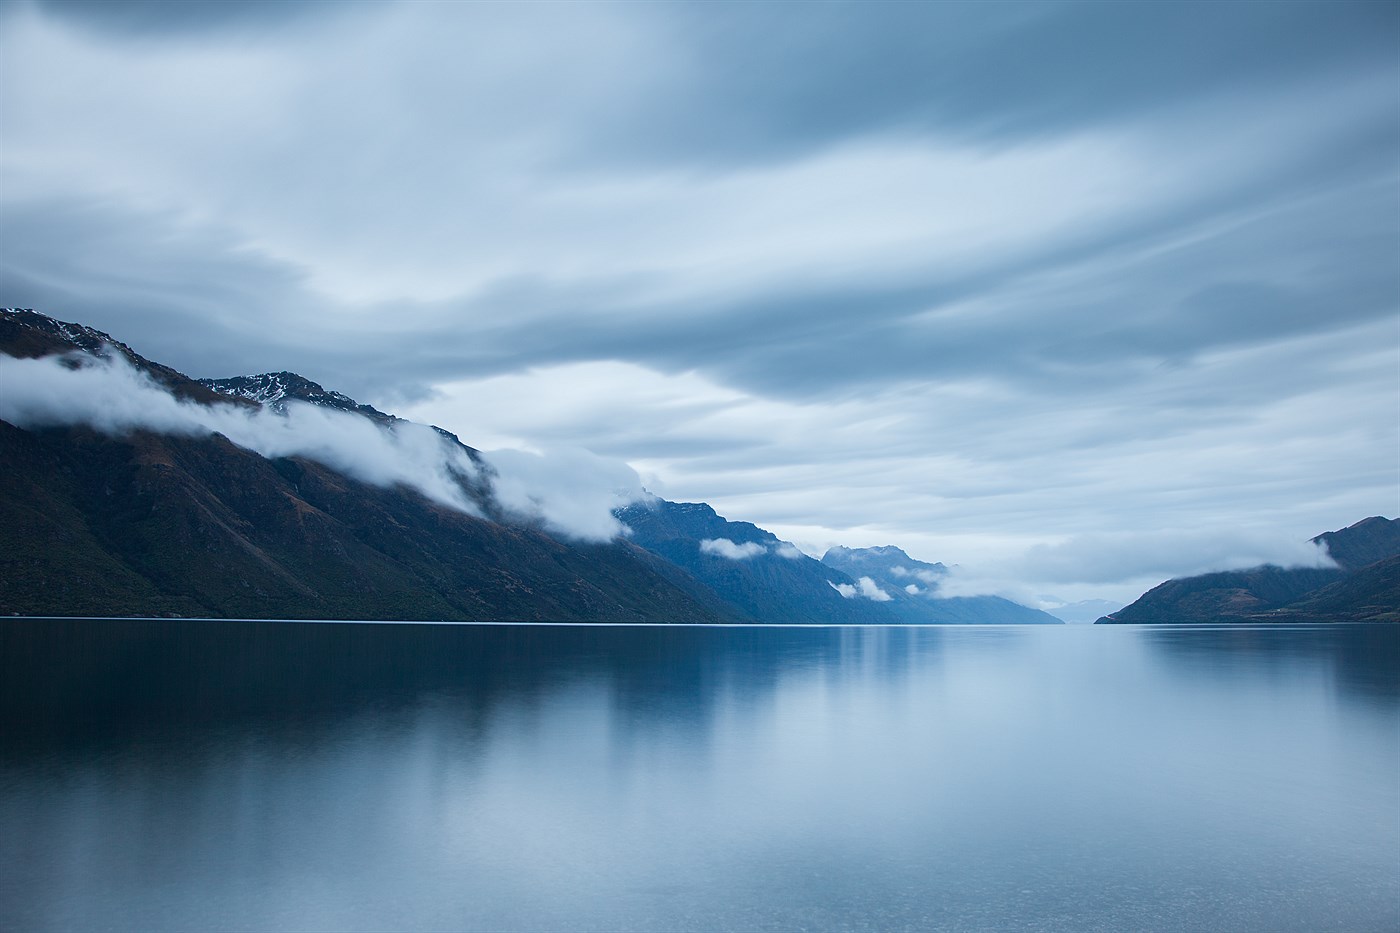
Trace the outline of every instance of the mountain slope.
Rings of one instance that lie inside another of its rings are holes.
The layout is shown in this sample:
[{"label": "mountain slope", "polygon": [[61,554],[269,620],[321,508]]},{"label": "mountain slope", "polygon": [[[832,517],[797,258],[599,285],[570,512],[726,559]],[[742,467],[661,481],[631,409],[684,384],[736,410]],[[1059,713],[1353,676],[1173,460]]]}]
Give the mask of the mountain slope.
[{"label": "mountain slope", "polygon": [[1400,556],[1394,556],[1373,563],[1292,603],[1273,617],[1271,621],[1310,621],[1320,619],[1344,622],[1400,622]]},{"label": "mountain slope", "polygon": [[1281,608],[1315,590],[1341,579],[1344,574],[1342,570],[1321,568],[1289,569],[1267,566],[1249,570],[1214,573],[1166,581],[1150,590],[1132,604],[1102,618],[1099,622],[1131,624],[1244,621],[1260,613]]},{"label": "mountain slope", "polygon": [[58,615],[174,615],[203,617],[715,622],[729,620],[722,606],[639,548],[623,543],[592,545],[564,543],[534,529],[503,525],[440,506],[401,489],[384,489],[356,482],[313,461],[296,458],[266,459],[219,438],[179,438],[142,432],[114,439],[81,428],[25,431],[0,421],[0,581],[0,613]]}]

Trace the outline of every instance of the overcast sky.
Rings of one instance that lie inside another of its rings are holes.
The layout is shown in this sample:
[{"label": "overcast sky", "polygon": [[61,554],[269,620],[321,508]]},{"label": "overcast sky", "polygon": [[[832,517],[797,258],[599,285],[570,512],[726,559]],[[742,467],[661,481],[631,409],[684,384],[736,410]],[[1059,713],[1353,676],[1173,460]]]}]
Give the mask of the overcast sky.
[{"label": "overcast sky", "polygon": [[632,464],[654,492],[754,522],[819,554],[829,544],[892,544],[1021,594],[1129,599],[1167,576],[1297,555],[1301,540],[1374,514],[1400,513],[1400,3],[809,4],[127,3],[101,1],[0,4],[0,301],[91,324],[196,377],[289,369],[382,408],[450,428],[476,447],[582,448]]}]

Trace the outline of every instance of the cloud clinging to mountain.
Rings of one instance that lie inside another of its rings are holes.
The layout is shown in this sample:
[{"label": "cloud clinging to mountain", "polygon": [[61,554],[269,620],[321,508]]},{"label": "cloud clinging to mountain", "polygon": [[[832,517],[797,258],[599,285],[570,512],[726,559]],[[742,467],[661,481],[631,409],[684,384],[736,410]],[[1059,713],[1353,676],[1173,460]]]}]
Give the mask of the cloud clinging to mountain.
[{"label": "cloud clinging to mountain", "polygon": [[82,424],[115,436],[139,430],[194,436],[223,435],[235,444],[270,458],[298,456],[321,462],[357,480],[381,487],[406,486],[441,504],[480,518],[482,512],[463,486],[488,482],[500,506],[521,518],[540,522],[550,531],[581,540],[607,541],[626,532],[610,511],[644,496],[636,473],[623,464],[580,451],[555,451],[547,455],[505,449],[482,454],[491,469],[483,473],[463,449],[427,426],[403,421],[383,426],[357,414],[328,409],[295,400],[284,400],[284,412],[220,403],[208,405],[178,399],[135,368],[121,354],[101,359],[86,356],[19,359],[0,354],[0,418],[22,427]]},{"label": "cloud clinging to mountain", "polygon": [[740,543],[727,539],[720,538],[702,540],[698,546],[702,553],[712,554],[730,560],[745,560],[765,554],[769,551],[766,546],[757,542],[746,542]]}]

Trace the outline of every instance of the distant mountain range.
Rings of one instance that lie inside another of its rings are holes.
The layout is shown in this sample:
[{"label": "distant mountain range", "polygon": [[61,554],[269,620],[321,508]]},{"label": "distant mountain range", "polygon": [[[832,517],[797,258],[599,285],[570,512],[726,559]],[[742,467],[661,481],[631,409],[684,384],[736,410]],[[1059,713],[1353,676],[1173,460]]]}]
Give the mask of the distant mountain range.
[{"label": "distant mountain range", "polygon": [[1345,529],[1324,533],[1311,540],[1326,547],[1337,568],[1284,568],[1269,566],[1169,580],[1150,590],[1131,605],[1098,620],[1099,624],[1278,622],[1400,622],[1400,521],[1372,516]]},{"label": "distant mountain range", "polygon": [[1061,624],[1062,620],[1050,614],[996,596],[942,597],[938,595],[943,581],[951,571],[943,564],[917,561],[895,546],[854,549],[837,546],[828,550],[821,560],[825,566],[843,571],[858,582],[858,594],[873,597],[903,622],[966,624]]},{"label": "distant mountain range", "polygon": [[[473,469],[439,477],[449,488],[436,499],[404,484],[366,482],[309,455],[265,456],[212,431],[101,430],[78,422],[26,428],[0,420],[0,613],[21,615],[726,623],[1060,622],[1051,616],[996,597],[936,598],[946,566],[915,561],[897,548],[833,549],[819,562],[752,524],[727,521],[706,504],[652,500],[615,511],[631,534],[608,543],[587,543],[557,534],[502,507],[494,493],[492,468],[479,453],[442,428],[437,435]],[[105,333],[26,310],[0,309],[0,352],[23,360],[64,355],[69,370],[100,359],[123,361],[181,401],[286,416],[293,402],[366,419],[379,429],[400,430],[411,424],[288,372],[199,381],[141,356]]]},{"label": "distant mountain range", "polygon": [[941,564],[928,564],[912,559],[896,546],[861,549],[831,548],[819,562],[771,533],[748,523],[727,521],[705,503],[676,503],[660,500],[620,509],[616,514],[632,531],[630,540],[682,568],[752,620],[835,624],[848,623],[1060,624],[1060,619],[999,597],[937,598],[939,580],[949,571]]}]

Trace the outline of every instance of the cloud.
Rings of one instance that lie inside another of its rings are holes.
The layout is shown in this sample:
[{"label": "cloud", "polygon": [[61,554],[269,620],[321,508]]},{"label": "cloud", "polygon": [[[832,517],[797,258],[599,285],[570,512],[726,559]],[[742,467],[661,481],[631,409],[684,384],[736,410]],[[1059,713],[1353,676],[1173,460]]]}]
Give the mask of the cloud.
[{"label": "cloud", "polygon": [[1245,531],[1142,531],[1078,535],[1058,544],[1039,544],[1029,548],[1015,564],[1018,579],[1037,581],[1106,582],[1142,576],[1187,576],[1208,572],[1249,568],[1270,564],[1286,567],[1336,567],[1325,549],[1307,540],[1291,540]]},{"label": "cloud", "polygon": [[922,592],[916,584],[907,584],[904,588],[907,593],[911,595],[917,595]]},{"label": "cloud", "polygon": [[1336,567],[1324,547],[1269,529],[1216,527],[1212,528],[1139,530],[1076,535],[1054,543],[1038,543],[974,565],[955,565],[941,582],[936,598],[995,595],[1030,606],[1042,605],[1046,600],[1037,587],[1050,586],[1078,594],[1107,594],[1123,605],[1164,580],[1222,571],[1248,569],[1267,564],[1285,567]]},{"label": "cloud", "polygon": [[[1084,102],[1009,56],[1008,64],[1065,122],[995,146],[958,131],[856,133],[846,120],[775,157],[695,172],[680,151],[634,164],[662,101],[709,138],[728,125],[728,79],[672,73],[693,46],[749,34],[715,27],[676,31],[695,16],[596,5],[569,9],[544,30],[536,17],[503,5],[408,4],[378,8],[315,33],[220,45],[143,44],[137,53],[112,36],[73,35],[40,16],[11,24],[0,90],[0,121],[9,128],[3,190],[28,194],[3,223],[27,230],[4,285],[9,299],[95,323],[149,348],[205,357],[197,367],[168,352],[161,357],[204,376],[218,336],[261,342],[293,358],[260,364],[304,371],[363,396],[365,383],[413,394],[447,381],[551,365],[618,359],[670,373],[698,370],[724,385],[789,399],[837,396],[939,374],[1092,391],[1164,361],[1289,333],[1316,333],[1391,314],[1394,185],[1367,192],[1358,183],[1391,176],[1397,86],[1359,9],[1349,21],[1314,8],[1266,35],[1291,56],[1282,62],[1261,51],[1248,14],[1217,15],[1224,35],[1251,36],[1248,66],[1217,49],[1208,57],[1226,72],[1308,74],[1304,61],[1352,67],[1241,102],[1223,132],[1219,86],[1162,69],[1148,97],[1169,105],[1156,123],[1073,119]],[[814,56],[787,74],[823,75],[837,50],[873,68],[884,58],[850,42],[857,33],[911,55],[902,14],[827,13],[784,53]],[[978,67],[1041,34],[1065,42],[1080,14],[946,16],[948,53]],[[1163,31],[1141,54],[1159,56],[1169,37],[1195,48],[1196,15],[1144,13]],[[915,94],[902,117],[955,119],[985,85],[959,84],[967,96],[929,113]],[[672,77],[704,101],[710,125],[660,94]],[[753,42],[748,79],[772,91],[771,43]],[[578,164],[571,147],[611,146],[618,164]],[[602,113],[642,132],[593,140]],[[906,93],[903,83],[859,99],[868,111]],[[518,54],[464,54],[458,44],[490,40]],[[1132,38],[1131,18],[1113,15],[1099,29]],[[927,79],[927,50],[907,60],[910,78]],[[802,90],[792,85],[811,121],[828,112]],[[1339,55],[1347,35],[1374,58]],[[175,341],[169,319],[182,316],[181,332],[209,338]],[[1163,161],[1164,145],[1182,137],[1194,142]],[[639,83],[620,60],[665,80]],[[115,324],[119,312],[157,340]],[[981,51],[971,57],[956,36],[974,37]]]},{"label": "cloud", "polygon": [[910,568],[902,566],[895,566],[890,569],[890,574],[896,578],[901,578],[913,577],[935,588],[945,575],[933,570]]},{"label": "cloud", "polygon": [[[1386,64],[1392,57],[1397,14],[1379,3],[1292,3],[1265,13],[1242,4],[1157,4],[1152,7],[1002,3],[992,5],[904,4],[823,7],[794,31],[783,7],[733,5],[717,16],[704,4],[672,6],[699,60],[724,61],[722,71],[696,75],[697,88],[680,87],[687,105],[653,111],[655,147],[669,154],[684,145],[695,159],[774,157],[856,134],[946,132],[1003,143],[1084,127],[1138,120],[1189,101],[1260,85],[1288,86],[1346,69]],[[763,40],[781,34],[781,44]]]},{"label": "cloud", "polygon": [[866,598],[879,602],[889,601],[893,598],[878,586],[872,578],[863,576],[858,579],[860,594]]},{"label": "cloud", "polygon": [[802,559],[808,556],[793,544],[789,542],[781,542],[772,550],[775,555],[785,559],[796,560]]},{"label": "cloud", "polygon": [[881,589],[871,577],[860,577],[856,585],[846,584],[839,584],[829,581],[829,585],[838,591],[844,598],[851,599],[860,597],[879,602],[892,601],[890,594]]},{"label": "cloud", "polygon": [[702,553],[713,554],[731,560],[746,560],[767,552],[767,548],[762,544],[755,542],[745,542],[741,544],[728,539],[703,539],[698,546]]},{"label": "cloud", "polygon": [[482,452],[482,458],[497,471],[491,485],[499,503],[509,511],[523,517],[542,521],[547,529],[571,537],[593,541],[605,541],[626,534],[626,528],[611,514],[614,509],[643,500],[647,495],[636,472],[624,463],[604,458],[581,449],[553,449],[540,453],[504,449]]},{"label": "cloud", "polygon": [[585,540],[606,541],[624,532],[610,511],[644,496],[636,473],[624,465],[581,451],[552,451],[548,456],[504,449],[481,454],[491,469],[483,473],[462,448],[425,425],[402,421],[383,426],[361,416],[290,400],[283,413],[229,404],[203,405],[177,399],[118,354],[101,359],[81,356],[21,359],[0,355],[0,418],[22,427],[81,424],[116,436],[136,430],[195,436],[222,434],[235,444],[270,458],[300,456],[321,462],[356,479],[381,487],[406,486],[434,501],[478,517],[482,514],[463,486],[488,481],[500,506],[521,518],[539,521],[552,532]]}]

